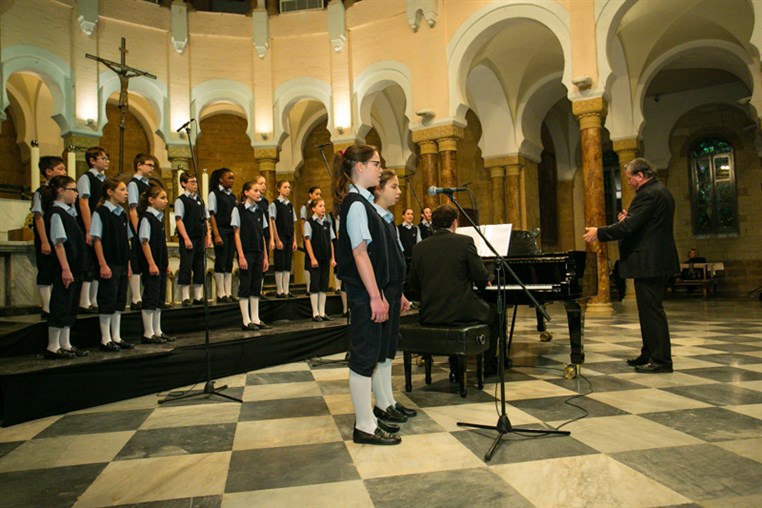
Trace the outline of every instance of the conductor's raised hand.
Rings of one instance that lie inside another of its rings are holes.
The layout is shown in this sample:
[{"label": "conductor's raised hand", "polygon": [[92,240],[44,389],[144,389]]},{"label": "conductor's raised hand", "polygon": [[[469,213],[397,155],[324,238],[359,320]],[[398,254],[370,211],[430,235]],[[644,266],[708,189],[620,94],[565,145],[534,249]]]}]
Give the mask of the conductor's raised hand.
[{"label": "conductor's raised hand", "polygon": [[583,236],[583,238],[586,243],[590,243],[594,242],[598,240],[597,236],[597,232],[598,228],[596,227],[586,227],[585,229],[585,233]]}]

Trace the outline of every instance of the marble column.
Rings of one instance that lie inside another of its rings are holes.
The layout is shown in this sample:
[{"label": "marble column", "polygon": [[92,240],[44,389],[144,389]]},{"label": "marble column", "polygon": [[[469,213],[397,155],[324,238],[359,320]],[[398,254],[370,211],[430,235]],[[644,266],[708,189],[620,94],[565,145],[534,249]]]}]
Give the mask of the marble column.
[{"label": "marble column", "polygon": [[278,159],[278,151],[277,147],[269,147],[265,148],[254,148],[254,159],[258,162],[260,174],[265,177],[267,188],[265,197],[270,202],[277,197],[276,180],[276,171],[275,167]]},{"label": "marble column", "polygon": [[436,141],[423,141],[419,143],[420,150],[419,165],[419,169],[421,176],[423,195],[422,199],[424,207],[435,208],[439,203],[438,197],[428,195],[427,189],[432,186],[438,186],[437,169],[437,158],[438,154]]},{"label": "marble column", "polygon": [[439,154],[439,165],[440,183],[442,187],[458,187],[457,166],[457,143],[458,139],[454,137],[446,137],[437,140],[437,146]]},{"label": "marble column", "polygon": [[422,182],[422,189],[424,194],[423,201],[424,206],[435,207],[441,203],[446,202],[446,199],[439,199],[435,196],[428,196],[427,189],[432,186],[457,186],[457,140],[464,138],[464,129],[453,123],[439,126],[416,130],[412,131],[412,139],[420,148],[419,166]]},{"label": "marble column", "polygon": [[[584,207],[585,223],[586,227],[605,225],[605,208],[601,138],[602,120],[606,113],[606,104],[602,96],[589,99],[579,100],[572,102],[572,111],[579,121],[581,136],[581,152],[585,200]],[[606,244],[595,242],[587,245],[588,251],[595,253],[597,258],[598,278],[598,294],[591,298],[587,308],[587,312],[601,315],[611,315],[613,311],[610,298],[608,256]]]},{"label": "marble column", "polygon": [[520,164],[511,163],[506,166],[505,171],[505,186],[506,192],[505,211],[507,223],[513,224],[513,229],[524,229],[523,225],[524,221],[521,206],[521,175],[522,169]]},{"label": "marble column", "polygon": [[505,179],[506,171],[504,166],[499,165],[491,166],[493,165],[486,166],[491,162],[485,161],[485,167],[489,170],[491,187],[492,215],[492,223],[497,224],[505,223],[505,203],[506,199],[505,192]]},{"label": "marble column", "polygon": [[[636,157],[639,146],[637,137],[615,141],[613,143],[613,150],[617,153],[620,165],[621,193],[622,208],[628,209],[635,193],[633,189],[628,185],[625,173],[625,166]],[[635,301],[634,279],[626,279],[625,301]]]}]

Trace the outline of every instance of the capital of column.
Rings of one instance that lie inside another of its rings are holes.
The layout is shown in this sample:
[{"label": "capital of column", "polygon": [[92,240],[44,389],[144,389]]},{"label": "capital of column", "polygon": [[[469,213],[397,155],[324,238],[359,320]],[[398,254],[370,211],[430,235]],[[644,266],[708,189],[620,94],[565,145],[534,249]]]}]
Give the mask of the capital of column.
[{"label": "capital of column", "polygon": [[602,120],[607,113],[607,105],[603,97],[599,96],[590,99],[578,100],[572,102],[572,113],[577,117],[580,124],[580,130],[591,128],[600,128],[602,124]]},{"label": "capital of column", "polygon": [[506,172],[504,167],[496,166],[498,167],[492,167],[488,168],[490,173],[490,178],[492,179],[501,178],[505,177]]},{"label": "capital of column", "polygon": [[270,147],[254,148],[254,158],[259,161],[264,160],[268,160],[278,161],[278,147],[276,146]]},{"label": "capital of column", "polygon": [[441,138],[437,140],[437,146],[439,152],[450,151],[457,151],[457,145],[458,139],[451,137],[446,138]]},{"label": "capital of column", "polygon": [[187,145],[179,144],[172,144],[167,146],[167,155],[169,160],[178,159],[191,160],[192,156],[190,149]]},{"label": "capital of column", "polygon": [[487,169],[495,167],[504,167],[511,164],[511,157],[497,157],[484,160],[484,167]]},{"label": "capital of column", "polygon": [[456,140],[464,138],[464,128],[453,124],[448,124],[417,130],[412,132],[412,138],[413,142],[418,143],[425,141],[435,141],[444,138],[455,138]]},{"label": "capital of column", "polygon": [[431,140],[427,140],[418,142],[420,149],[420,155],[438,154],[438,147],[436,142]]},{"label": "capital of column", "polygon": [[627,138],[629,139],[624,139],[613,141],[613,149],[616,153],[627,151],[633,151],[637,152],[639,148],[639,142],[637,138]]},{"label": "capital of column", "polygon": [[74,145],[76,152],[83,152],[87,150],[87,148],[98,145],[101,139],[97,136],[93,136],[70,133],[63,136],[64,146],[67,148]]},{"label": "capital of column", "polygon": [[519,177],[521,173],[521,169],[522,167],[521,165],[511,164],[513,165],[508,165],[505,169],[505,175],[508,177]]}]

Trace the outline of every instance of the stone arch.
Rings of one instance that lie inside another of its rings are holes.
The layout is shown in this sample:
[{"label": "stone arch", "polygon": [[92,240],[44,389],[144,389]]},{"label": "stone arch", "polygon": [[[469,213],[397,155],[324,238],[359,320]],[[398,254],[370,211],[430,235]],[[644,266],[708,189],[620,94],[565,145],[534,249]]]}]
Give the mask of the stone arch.
[{"label": "stone arch", "polygon": [[594,91],[601,94],[610,89],[611,81],[615,76],[615,71],[610,64],[611,61],[620,61],[611,58],[610,51],[619,42],[616,36],[618,27],[622,19],[629,9],[638,1],[636,0],[595,0],[595,8],[596,40],[598,77]]},{"label": "stone arch", "polygon": [[526,94],[527,99],[519,104],[517,115],[516,138],[522,140],[518,151],[536,162],[540,161],[542,150],[541,128],[546,115],[559,99],[566,97],[566,91],[560,80],[560,74],[547,76],[543,79],[536,82]]},{"label": "stone arch", "polygon": [[288,134],[286,127],[288,114],[293,106],[302,99],[314,100],[323,104],[328,116],[329,131],[333,129],[332,104],[331,88],[329,84],[317,79],[304,77],[292,79],[281,85],[274,92],[274,138],[279,146]]},{"label": "stone arch", "polygon": [[479,142],[479,146],[485,159],[517,153],[519,149],[515,134],[516,129],[513,120],[514,116],[506,97],[501,83],[495,72],[488,65],[480,64],[473,68],[469,74],[466,85],[470,93],[469,102],[482,125],[482,136]]},{"label": "stone arch", "polygon": [[412,79],[409,67],[397,61],[383,61],[371,65],[360,74],[355,81],[354,88],[355,116],[354,123],[357,127],[358,137],[363,138],[371,128],[370,117],[370,112],[374,96],[390,86],[397,85],[402,89],[405,99],[404,114],[408,122],[413,117],[412,104]]},{"label": "stone arch", "polygon": [[[251,88],[239,82],[225,79],[214,79],[203,82],[192,89],[191,93],[190,116],[199,120],[197,127],[200,134],[200,120],[207,114],[212,114],[222,112],[243,116],[247,121],[247,134],[253,144],[255,127],[252,118],[252,113],[254,109],[254,103]],[[214,108],[213,112],[208,107],[209,105],[229,104],[231,107]]]},{"label": "stone arch", "polygon": [[457,122],[463,123],[468,109],[466,98],[466,85],[469,72],[469,66],[481,45],[499,31],[503,22],[513,19],[524,18],[536,21],[547,27],[559,41],[564,56],[564,68],[561,80],[568,90],[574,90],[571,81],[571,42],[568,10],[555,0],[536,4],[514,3],[508,4],[496,3],[485,6],[474,13],[455,32],[449,42],[447,49],[450,114]]}]

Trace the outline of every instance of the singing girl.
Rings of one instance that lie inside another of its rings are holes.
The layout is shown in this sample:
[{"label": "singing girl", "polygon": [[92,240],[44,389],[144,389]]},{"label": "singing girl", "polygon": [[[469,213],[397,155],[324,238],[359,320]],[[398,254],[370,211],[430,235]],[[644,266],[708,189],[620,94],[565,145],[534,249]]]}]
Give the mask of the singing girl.
[{"label": "singing girl", "polygon": [[289,290],[292,256],[297,247],[296,238],[294,232],[294,224],[297,220],[296,214],[293,205],[288,199],[291,191],[291,186],[289,182],[284,180],[277,184],[279,195],[270,205],[270,220],[271,234],[274,240],[274,251],[276,290],[276,298],[295,297]]},{"label": "singing girl", "polygon": [[304,223],[304,239],[306,256],[310,263],[310,283],[309,290],[313,321],[319,322],[332,320],[325,311],[327,296],[330,268],[336,266],[332,241],[336,238],[325,212],[325,203],[323,199],[318,198],[308,203],[310,217]]},{"label": "singing girl", "polygon": [[232,191],[235,178],[233,171],[227,168],[220,168],[213,172],[210,179],[211,190],[208,196],[208,205],[215,255],[214,271],[217,290],[217,303],[226,303],[235,301],[232,295],[232,271],[234,250],[233,229],[230,223],[231,213],[236,204],[235,196]]}]

